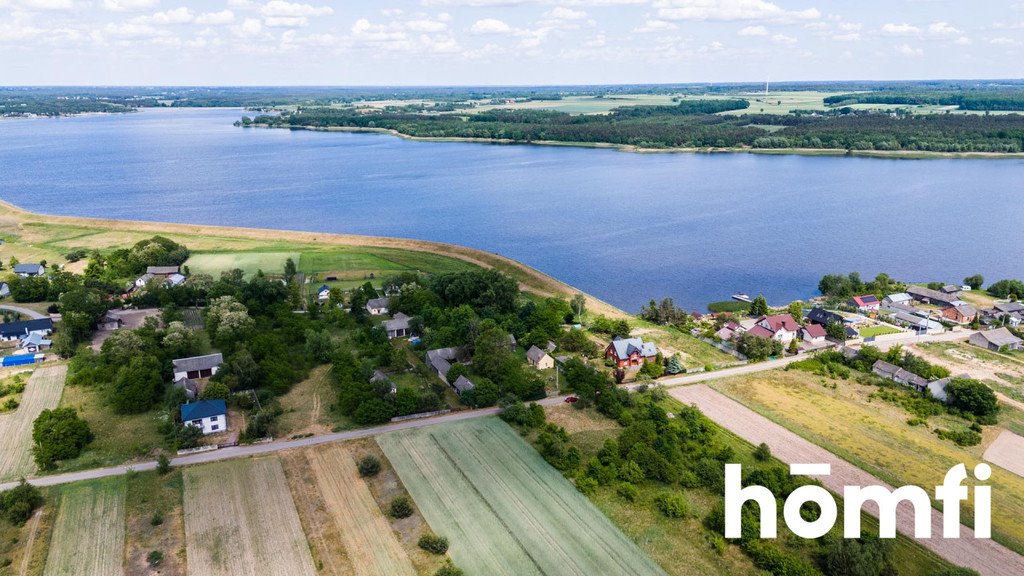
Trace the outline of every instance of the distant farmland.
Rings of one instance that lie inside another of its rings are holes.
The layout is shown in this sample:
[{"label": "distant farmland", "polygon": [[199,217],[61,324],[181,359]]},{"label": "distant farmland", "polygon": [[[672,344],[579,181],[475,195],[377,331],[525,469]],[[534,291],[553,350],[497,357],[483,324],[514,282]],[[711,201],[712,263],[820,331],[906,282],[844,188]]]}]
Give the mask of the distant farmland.
[{"label": "distant farmland", "polygon": [[238,575],[315,576],[316,572],[306,538],[303,532],[281,464],[277,458],[264,458],[227,461],[184,469],[184,506],[188,571],[191,576],[233,576]]},{"label": "distant farmland", "polygon": [[534,575],[665,575],[662,570],[507,425],[494,417],[429,427],[378,436],[378,442],[433,530],[451,539],[450,555],[469,574],[521,576]]},{"label": "distant farmland", "polygon": [[124,574],[125,506],[126,486],[124,477],[107,479],[70,485],[60,490],[58,512],[43,576],[120,576]]},{"label": "distant farmland", "polygon": [[43,410],[55,408],[60,400],[67,372],[67,365],[62,365],[37,369],[27,383],[20,406],[14,413],[0,415],[0,481],[7,481],[31,474],[36,469],[31,454],[33,422]]}]

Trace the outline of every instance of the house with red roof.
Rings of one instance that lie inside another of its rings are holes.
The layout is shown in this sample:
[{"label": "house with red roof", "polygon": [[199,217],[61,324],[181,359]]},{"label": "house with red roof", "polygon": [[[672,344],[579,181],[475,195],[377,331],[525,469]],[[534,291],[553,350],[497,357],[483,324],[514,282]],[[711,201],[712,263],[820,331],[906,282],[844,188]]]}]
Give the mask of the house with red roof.
[{"label": "house with red roof", "polygon": [[786,343],[796,339],[801,326],[790,314],[778,314],[780,315],[764,316],[758,318],[754,326],[746,332],[752,335],[764,338],[777,340]]},{"label": "house with red roof", "polygon": [[874,294],[870,294],[851,298],[848,302],[849,305],[857,308],[862,311],[868,312],[869,311],[878,311],[881,306],[881,302]]},{"label": "house with red roof", "polygon": [[801,339],[805,342],[816,344],[824,343],[827,335],[825,327],[817,324],[809,324],[801,328]]}]

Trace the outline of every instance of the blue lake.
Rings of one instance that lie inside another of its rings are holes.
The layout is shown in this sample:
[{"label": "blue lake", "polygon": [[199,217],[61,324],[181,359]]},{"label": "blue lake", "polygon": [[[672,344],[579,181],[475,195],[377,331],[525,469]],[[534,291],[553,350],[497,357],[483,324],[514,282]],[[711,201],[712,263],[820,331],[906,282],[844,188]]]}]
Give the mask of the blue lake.
[{"label": "blue lake", "polygon": [[234,128],[240,110],[169,109],[119,116],[0,121],[0,197],[30,210],[55,214],[409,237],[466,245],[510,256],[632,312],[651,298],[673,297],[678,305],[698,310],[737,291],[765,294],[771,304],[812,296],[823,273],[858,271],[868,278],[883,270],[900,279],[958,281],[968,274],[981,273],[989,280],[1024,275],[1024,160],[895,160],[731,154],[636,154],[580,148],[417,142],[381,135]]}]

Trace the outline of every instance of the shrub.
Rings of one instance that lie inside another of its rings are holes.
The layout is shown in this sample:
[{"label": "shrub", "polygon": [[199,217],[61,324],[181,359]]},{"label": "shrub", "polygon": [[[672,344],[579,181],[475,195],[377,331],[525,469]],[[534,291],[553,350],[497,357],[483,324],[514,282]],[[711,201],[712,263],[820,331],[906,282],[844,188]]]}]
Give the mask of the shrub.
[{"label": "shrub", "polygon": [[163,560],[163,556],[162,552],[154,550],[150,552],[147,556],[147,561],[149,565],[155,567],[160,565]]},{"label": "shrub", "polygon": [[412,515],[414,510],[410,500],[407,496],[403,495],[395,498],[390,502],[388,512],[391,517],[398,519],[406,518]]},{"label": "shrub", "polygon": [[590,495],[597,491],[599,484],[596,479],[589,476],[582,476],[577,478],[576,485],[577,489],[582,493],[586,495]]},{"label": "shrub", "polygon": [[43,411],[33,423],[33,455],[38,466],[44,470],[52,470],[58,461],[77,457],[85,446],[92,440],[92,434],[87,422],[79,416],[74,408],[66,407]]},{"label": "shrub", "polygon": [[671,493],[667,494],[662,494],[657,497],[655,501],[655,505],[662,514],[668,518],[684,518],[690,514],[690,509],[685,496],[680,493]]},{"label": "shrub", "polygon": [[360,476],[365,478],[368,477],[374,477],[380,472],[381,466],[379,459],[372,455],[366,455],[358,461],[358,471]]},{"label": "shrub", "polygon": [[16,525],[21,525],[30,518],[34,510],[43,504],[44,498],[39,489],[22,480],[18,486],[0,494],[0,514],[9,522]]},{"label": "shrub", "polygon": [[754,458],[758,461],[763,462],[768,461],[771,457],[771,451],[769,446],[765,443],[760,443],[755,449],[753,453]]},{"label": "shrub", "polygon": [[160,512],[155,512],[152,516],[150,522],[151,526],[157,526],[162,525],[164,521],[164,515]]},{"label": "shrub", "polygon": [[933,431],[942,439],[950,440],[960,446],[974,446],[980,444],[982,439],[980,434],[972,430],[961,430],[957,431],[938,428]]},{"label": "shrub", "polygon": [[436,571],[433,576],[464,576],[464,571],[453,564],[449,558],[447,563]]},{"label": "shrub", "polygon": [[639,490],[632,484],[628,482],[621,482],[616,490],[616,493],[628,501],[633,502],[639,497]]},{"label": "shrub", "polygon": [[160,454],[157,461],[157,467],[156,469],[159,475],[165,475],[170,472],[171,466],[170,459],[164,454]]},{"label": "shrub", "polygon": [[423,549],[434,554],[441,555],[446,553],[449,547],[449,540],[445,537],[430,533],[425,533],[418,539],[418,546]]}]

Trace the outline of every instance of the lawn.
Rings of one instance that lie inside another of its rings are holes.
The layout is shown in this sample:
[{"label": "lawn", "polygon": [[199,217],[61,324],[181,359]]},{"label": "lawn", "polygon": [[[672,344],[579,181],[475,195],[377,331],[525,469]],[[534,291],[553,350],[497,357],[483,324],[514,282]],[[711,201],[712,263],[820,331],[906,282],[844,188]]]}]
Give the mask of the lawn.
[{"label": "lawn", "polygon": [[316,434],[329,432],[339,424],[335,419],[336,414],[331,411],[337,396],[331,377],[331,365],[315,367],[307,379],[293,386],[289,392],[279,398],[283,411],[276,423],[278,436],[287,437],[304,434]]},{"label": "lawn", "polygon": [[[1000,433],[997,427],[987,428],[981,445],[963,449],[949,441],[941,440],[926,426],[910,427],[906,422],[911,416],[902,408],[868,397],[877,388],[842,380],[831,380],[798,370],[766,372],[714,381],[713,387],[812,442],[892,485],[934,486],[941,482],[943,473],[957,464],[964,463],[970,468],[981,462],[984,447]],[[1019,521],[1024,515],[1024,479],[996,467],[988,484],[993,487],[992,523],[994,539],[1020,553],[1024,550],[1024,525]],[[932,417],[929,423],[931,427],[962,428],[963,424],[946,417]],[[968,525],[972,524],[973,512],[970,502],[965,502],[961,520]]]},{"label": "lawn", "polygon": [[736,358],[700,340],[673,327],[662,326],[639,320],[634,320],[630,322],[634,328],[630,335],[641,337],[656,344],[665,357],[669,358],[676,353],[680,354],[684,366],[688,368],[704,367],[709,364],[718,365],[736,362]]},{"label": "lawn", "polygon": [[44,576],[119,576],[124,574],[125,513],[126,480],[125,476],[72,484],[60,488],[58,510],[45,568]]},{"label": "lawn", "polygon": [[0,415],[0,481],[6,481],[29,475],[35,471],[35,465],[31,454],[33,422],[43,410],[57,407],[68,371],[65,365],[39,368],[33,373],[27,384],[18,409],[13,412]]},{"label": "lawn", "polygon": [[507,425],[495,418],[483,418],[381,435],[377,440],[434,531],[451,539],[450,552],[456,564],[470,574],[507,575],[575,574],[582,575],[609,574],[633,575],[664,574],[663,570],[647,556]]},{"label": "lawn", "polygon": [[891,334],[896,334],[902,331],[893,327],[881,325],[875,325],[859,330],[860,337],[868,338]]},{"label": "lawn", "polygon": [[184,469],[184,519],[187,547],[187,561],[190,576],[250,575],[314,576],[316,572],[307,541],[302,529],[281,463],[276,457],[255,459],[233,460]]},{"label": "lawn", "polygon": [[220,277],[221,272],[237,268],[243,270],[246,276],[250,277],[260,271],[270,274],[279,274],[283,272],[286,260],[290,258],[298,265],[300,261],[300,254],[295,252],[203,252],[201,253],[193,253],[185,264],[191,273],[204,273],[212,275],[215,279]]}]

